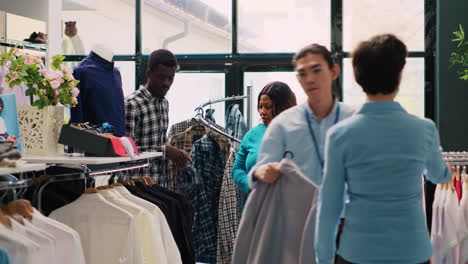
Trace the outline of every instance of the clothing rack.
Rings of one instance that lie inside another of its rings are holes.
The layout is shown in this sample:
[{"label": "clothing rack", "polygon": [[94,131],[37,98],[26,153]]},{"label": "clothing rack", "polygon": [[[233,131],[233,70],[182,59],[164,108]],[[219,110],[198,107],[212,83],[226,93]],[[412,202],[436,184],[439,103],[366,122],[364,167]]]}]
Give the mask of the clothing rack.
[{"label": "clothing rack", "polygon": [[445,157],[464,157],[468,158],[468,152],[464,151],[460,152],[442,152],[444,158]]},{"label": "clothing rack", "polygon": [[[0,200],[3,200],[4,196],[8,195],[8,191],[12,191],[13,200],[15,200],[25,192],[28,187],[32,186],[32,184],[33,184],[31,180],[21,180],[17,181],[12,181],[0,182],[0,191],[7,191],[1,198]],[[24,191],[19,194],[17,193],[17,189],[24,189],[22,190]]]},{"label": "clothing rack", "polygon": [[446,162],[450,162],[452,165],[461,166],[467,166],[468,164],[468,152],[464,151],[462,152],[443,152],[443,158]]},{"label": "clothing rack", "polygon": [[38,44],[25,41],[21,41],[17,40],[6,39],[2,37],[0,37],[0,46],[13,47],[11,48],[16,47],[22,49],[27,49],[39,51],[44,52],[48,51],[47,50],[47,44]]},{"label": "clothing rack", "polygon": [[196,108],[202,108],[202,109],[207,106],[212,104],[229,101],[238,100],[249,98],[249,95],[245,95],[247,96],[235,96],[218,99],[214,100],[210,100],[202,104],[198,107]]},{"label": "clothing rack", "polygon": [[[232,136],[221,130],[217,128],[210,122],[204,118],[204,112],[203,108],[209,105],[222,102],[231,101],[237,100],[248,99],[250,98],[251,90],[251,86],[248,86],[248,95],[242,96],[235,96],[223,98],[212,100],[210,100],[202,104],[195,109],[196,114],[194,119],[198,122],[203,124],[207,126],[212,130],[226,137],[231,140],[236,142],[241,143],[241,140]],[[250,103],[248,100],[248,112],[247,116],[249,120],[250,118]]]},{"label": "clothing rack", "polygon": [[195,109],[201,108],[203,111],[203,108],[209,105],[217,103],[222,102],[237,100],[247,99],[247,115],[246,121],[248,128],[252,128],[251,116],[251,112],[252,110],[251,105],[253,86],[251,85],[247,85],[246,89],[247,91],[247,95],[243,96],[233,96],[214,100],[210,100],[202,104],[198,107]]},{"label": "clothing rack", "polygon": [[57,182],[61,182],[79,180],[84,180],[93,179],[94,177],[107,175],[111,173],[127,171],[142,168],[148,167],[152,164],[148,161],[145,163],[136,165],[124,166],[114,169],[108,169],[96,171],[91,172],[88,168],[83,172],[56,175],[54,176],[49,176],[40,182],[38,187],[37,185],[34,191],[32,204],[42,213],[42,201],[41,197],[45,187],[51,183]]},{"label": "clothing rack", "polygon": [[221,130],[217,128],[210,122],[201,116],[197,115],[194,119],[198,122],[203,124],[207,126],[212,130],[219,134],[220,134],[228,138],[229,139],[239,143],[241,143],[241,140],[232,136]]}]

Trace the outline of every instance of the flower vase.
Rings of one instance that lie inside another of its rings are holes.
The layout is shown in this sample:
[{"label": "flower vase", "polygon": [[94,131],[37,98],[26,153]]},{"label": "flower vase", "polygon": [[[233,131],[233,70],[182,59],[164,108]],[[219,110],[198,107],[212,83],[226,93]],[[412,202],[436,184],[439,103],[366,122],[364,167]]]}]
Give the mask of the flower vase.
[{"label": "flower vase", "polygon": [[64,155],[64,147],[62,144],[58,144],[58,140],[64,120],[64,106],[48,106],[41,109],[34,106],[18,106],[18,116],[21,135],[21,139],[23,152],[27,155],[46,155],[50,156],[57,155]]}]

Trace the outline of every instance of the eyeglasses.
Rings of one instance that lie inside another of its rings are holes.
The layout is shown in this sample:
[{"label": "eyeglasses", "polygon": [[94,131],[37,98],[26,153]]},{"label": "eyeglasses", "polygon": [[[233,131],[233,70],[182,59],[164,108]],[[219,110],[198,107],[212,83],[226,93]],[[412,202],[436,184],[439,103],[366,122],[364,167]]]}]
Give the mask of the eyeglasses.
[{"label": "eyeglasses", "polygon": [[299,70],[301,71],[296,71],[296,76],[300,79],[305,79],[309,76],[311,75],[315,75],[321,72],[322,70],[322,68],[320,67],[308,67],[310,68],[306,68]]}]

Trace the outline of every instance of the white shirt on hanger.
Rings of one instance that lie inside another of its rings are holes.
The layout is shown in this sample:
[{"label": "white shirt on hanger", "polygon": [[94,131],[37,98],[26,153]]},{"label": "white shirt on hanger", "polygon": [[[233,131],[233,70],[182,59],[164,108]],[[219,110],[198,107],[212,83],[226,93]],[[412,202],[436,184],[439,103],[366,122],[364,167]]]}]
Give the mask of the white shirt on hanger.
[{"label": "white shirt on hanger", "polygon": [[434,199],[433,202],[432,207],[431,236],[431,242],[434,244],[436,241],[438,229],[438,216],[439,208],[438,206],[440,198],[441,189],[441,185],[437,185],[436,188],[434,195]]},{"label": "white shirt on hanger", "polygon": [[442,235],[441,224],[443,212],[443,208],[446,192],[441,185],[437,185],[434,197],[433,206],[432,219],[431,242],[434,250],[433,255],[433,259],[434,263],[441,263],[442,260],[441,249],[443,246],[441,245],[442,241]]},{"label": "white shirt on hanger", "polygon": [[28,238],[20,234],[15,232],[0,224],[0,247],[6,249],[11,257],[12,263],[39,264],[36,257],[40,250],[40,245],[36,243]]},{"label": "white shirt on hanger", "polygon": [[180,252],[178,248],[169,226],[165,217],[163,213],[159,207],[145,200],[130,193],[124,186],[118,186],[113,189],[118,191],[123,197],[132,202],[140,206],[150,212],[153,217],[154,225],[156,228],[155,232],[159,235],[161,239],[162,247],[157,240],[157,247],[165,249],[165,254],[167,258],[165,263],[170,264],[178,264],[182,263]]},{"label": "white shirt on hanger", "polygon": [[144,232],[144,227],[145,223],[143,213],[143,209],[138,208],[129,203],[115,195],[109,188],[104,190],[99,190],[99,192],[107,201],[116,206],[129,213],[134,217],[135,223],[134,227],[135,233],[135,241],[133,245],[134,255],[133,263],[150,263],[148,258],[147,251],[145,247],[147,247],[147,241],[144,240],[145,235]]},{"label": "white shirt on hanger", "polygon": [[56,252],[55,258],[57,259],[57,263],[78,264],[85,264],[84,254],[79,234],[71,228],[63,224],[45,216],[35,209],[34,210],[33,217],[31,223],[35,226],[55,236],[56,240]]},{"label": "white shirt on hanger", "polygon": [[444,203],[444,212],[442,230],[442,239],[440,251],[443,261],[443,263],[456,263],[457,256],[455,248],[458,244],[458,237],[457,232],[459,220],[458,198],[455,190],[451,189],[447,191],[447,196]]},{"label": "white shirt on hanger", "polygon": [[134,264],[134,247],[137,243],[135,239],[136,224],[132,215],[110,203],[99,193],[83,194],[78,199],[71,203],[52,212],[49,216],[69,226],[77,231],[80,236],[87,264]]},{"label": "white shirt on hanger", "polygon": [[51,262],[55,264],[56,263],[54,258],[55,250],[54,246],[55,242],[53,240],[34,230],[29,227],[22,225],[15,220],[11,218],[12,226],[12,231],[13,231],[27,237],[28,238],[35,242],[39,245],[39,251],[35,257],[36,263],[46,264]]},{"label": "white shirt on hanger", "polygon": [[463,180],[462,187],[462,198],[460,204],[460,222],[458,230],[459,239],[460,243],[460,264],[464,264],[468,262],[468,188],[467,184]]}]

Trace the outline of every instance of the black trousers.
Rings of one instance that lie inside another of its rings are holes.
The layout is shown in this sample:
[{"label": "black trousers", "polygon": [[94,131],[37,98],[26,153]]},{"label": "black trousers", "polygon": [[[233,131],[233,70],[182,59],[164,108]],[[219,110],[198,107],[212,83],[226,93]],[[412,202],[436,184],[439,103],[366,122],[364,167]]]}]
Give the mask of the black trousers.
[{"label": "black trousers", "polygon": [[[341,256],[337,255],[336,254],[335,260],[335,264],[356,264],[351,262],[350,262],[342,258]],[[422,263],[420,264],[428,264],[431,262],[427,261]]]}]

